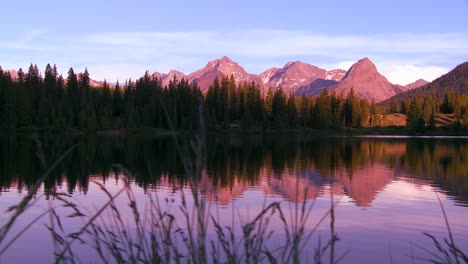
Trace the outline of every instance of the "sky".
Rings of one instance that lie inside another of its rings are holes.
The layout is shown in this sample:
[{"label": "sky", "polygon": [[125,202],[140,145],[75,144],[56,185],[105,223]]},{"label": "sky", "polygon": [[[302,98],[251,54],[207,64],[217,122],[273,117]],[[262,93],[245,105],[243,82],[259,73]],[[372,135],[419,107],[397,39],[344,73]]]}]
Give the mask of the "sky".
[{"label": "sky", "polygon": [[26,0],[21,2],[9,1],[2,3],[0,41],[0,64],[3,69],[27,68],[32,63],[43,69],[47,63],[56,64],[60,72],[65,74],[71,66],[78,72],[87,67],[92,79],[113,81],[139,78],[147,70],[151,72],[167,72],[172,69],[177,69],[187,74],[203,67],[211,60],[227,56],[241,65],[250,73],[260,73],[272,67],[281,67],[289,61],[302,61],[329,70],[337,68],[347,69],[360,58],[369,57],[376,65],[379,71],[393,83],[404,85],[421,78],[431,81],[463,62],[468,61],[468,0],[353,0],[312,0],[264,1],[260,0],[212,1],[107,0],[91,1]]}]

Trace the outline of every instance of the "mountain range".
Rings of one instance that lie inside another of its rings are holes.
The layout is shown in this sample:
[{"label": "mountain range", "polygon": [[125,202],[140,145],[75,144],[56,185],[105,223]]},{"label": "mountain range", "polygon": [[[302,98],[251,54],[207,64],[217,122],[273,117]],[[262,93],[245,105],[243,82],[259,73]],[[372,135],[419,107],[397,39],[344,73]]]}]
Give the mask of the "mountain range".
[{"label": "mountain range", "polygon": [[[282,68],[271,68],[260,74],[250,74],[240,65],[226,56],[220,59],[216,59],[208,62],[205,67],[187,75],[180,71],[172,70],[167,73],[154,72],[152,76],[158,78],[163,86],[167,86],[174,77],[180,80],[185,77],[190,82],[196,82],[199,86],[202,92],[205,94],[216,77],[220,78],[233,75],[237,83],[242,82],[254,82],[260,85],[265,94],[269,88],[274,90],[281,87],[286,94],[301,96],[301,95],[312,96],[320,94],[325,89],[331,91],[335,91],[338,95],[346,96],[352,88],[357,96],[361,98],[376,102],[380,102],[398,94],[426,85],[428,82],[424,80],[419,80],[405,86],[390,83],[385,77],[378,72],[377,68],[371,60],[367,57],[358,61],[347,71],[339,69],[326,70],[316,66],[299,61],[291,62],[286,63]],[[95,87],[102,86],[103,82],[99,81],[91,80],[90,84]],[[8,70],[14,79],[18,73],[13,70]]]},{"label": "mountain range", "polygon": [[209,61],[205,67],[187,75],[179,71],[173,70],[166,74],[156,72],[152,75],[159,78],[163,86],[167,85],[174,76],[178,79],[185,78],[190,82],[196,82],[199,86],[202,92],[205,93],[216,77],[230,76],[232,74],[237,82],[255,82],[261,86],[265,93],[269,88],[274,89],[281,87],[285,93],[299,96],[303,95],[310,96],[317,95],[325,89],[333,91],[342,96],[346,96],[352,88],[357,96],[370,101],[381,102],[393,96],[427,84],[428,82],[424,80],[419,80],[405,86],[390,83],[384,76],[380,74],[372,61],[368,58],[364,58],[353,64],[348,71],[340,69],[325,70],[316,66],[299,61],[291,62],[286,63],[282,68],[271,68],[260,74],[250,74],[240,65],[226,56],[222,58]]}]

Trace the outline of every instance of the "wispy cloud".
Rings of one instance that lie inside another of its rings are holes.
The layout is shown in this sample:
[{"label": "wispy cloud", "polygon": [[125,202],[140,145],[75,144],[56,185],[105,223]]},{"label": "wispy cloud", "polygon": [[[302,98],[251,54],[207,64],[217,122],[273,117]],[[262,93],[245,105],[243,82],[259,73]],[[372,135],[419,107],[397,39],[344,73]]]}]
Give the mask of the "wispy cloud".
[{"label": "wispy cloud", "polygon": [[[429,76],[437,75],[458,63],[468,59],[468,33],[420,34],[360,35],[339,35],[321,34],[302,31],[272,30],[242,30],[225,32],[221,31],[167,32],[106,32],[83,35],[72,35],[54,34],[49,31],[38,30],[27,33],[15,40],[0,42],[0,56],[12,52],[17,54],[6,59],[16,65],[20,63],[26,64],[31,62],[20,56],[21,51],[27,51],[29,60],[36,59],[38,63],[46,63],[45,59],[63,63],[67,66],[88,66],[95,69],[93,73],[96,79],[110,79],[130,77],[135,78],[142,74],[141,70],[164,71],[174,68],[189,72],[201,67],[210,59],[226,55],[231,56],[243,65],[248,65],[247,70],[257,73],[261,72],[268,63],[278,67],[278,62],[291,59],[304,61],[321,66],[328,65],[346,66],[360,58],[367,56],[374,60],[381,70],[391,81],[401,83]],[[130,67],[125,72],[125,65]]]},{"label": "wispy cloud", "polygon": [[229,32],[212,32],[208,31],[192,32],[174,32],[170,33],[150,32],[139,32],[101,33],[83,37],[81,42],[86,44],[118,48],[124,50],[131,48],[152,49],[154,54],[190,53],[197,54],[228,53],[243,56],[260,57],[264,56],[273,57],[297,55],[315,55],[335,57],[344,57],[351,56],[356,52],[363,53],[376,52],[384,54],[394,53],[415,54],[433,53],[442,54],[468,54],[468,36],[460,33],[434,34],[415,35],[411,34],[375,35],[368,36],[336,35],[317,34],[300,31],[270,30],[244,30]]}]

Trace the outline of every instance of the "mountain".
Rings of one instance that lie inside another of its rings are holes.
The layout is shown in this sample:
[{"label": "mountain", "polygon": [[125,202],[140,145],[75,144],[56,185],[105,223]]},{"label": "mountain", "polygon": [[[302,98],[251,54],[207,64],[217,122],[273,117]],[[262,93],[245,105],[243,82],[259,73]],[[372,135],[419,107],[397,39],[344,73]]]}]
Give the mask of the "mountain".
[{"label": "mountain", "polygon": [[[337,81],[341,80],[347,71],[339,69],[327,71],[316,66],[299,61],[295,62],[289,62],[280,69],[276,68],[272,68],[264,72],[259,75],[262,80],[262,83],[266,86],[275,88],[281,86],[286,94],[296,94],[297,91],[311,85],[314,86],[312,83],[318,79]],[[320,85],[323,85],[323,82],[319,81]]]},{"label": "mountain", "polygon": [[168,74],[156,72],[152,74],[154,76],[152,77],[157,77],[161,82],[162,87],[164,87],[168,86],[171,80],[175,77],[180,81],[181,80],[184,78],[187,78],[187,76],[183,73],[179,71],[175,70],[172,70],[167,73]]},{"label": "mountain", "polygon": [[416,81],[406,85],[405,86],[396,84],[395,86],[398,94],[411,90],[421,87],[429,83],[429,82],[422,79],[421,79],[416,80]]},{"label": "mountain", "polygon": [[[397,103],[401,103],[405,99],[411,99],[415,97],[424,97],[429,96],[433,94],[439,99],[443,98],[446,92],[450,90],[458,94],[468,95],[468,62],[464,62],[454,68],[454,69],[431,82],[418,88],[413,89],[397,95],[394,97]],[[384,104],[389,102],[389,100],[385,100]]]},{"label": "mountain", "polygon": [[273,67],[260,74],[259,76],[262,81],[262,82],[264,85],[268,85],[268,83],[273,75],[277,74],[278,71],[280,71],[280,69],[275,67]]},{"label": "mountain", "polygon": [[358,97],[371,101],[380,102],[393,96],[402,91],[397,86],[390,83],[384,76],[380,74],[372,61],[366,57],[366,58],[360,60],[353,65],[351,67],[340,82],[328,88],[328,89],[336,91],[337,95],[346,96],[352,88],[354,91]]},{"label": "mountain", "polygon": [[342,79],[346,74],[346,70],[340,69],[335,69],[333,70],[327,71],[325,78],[326,80],[341,81]]},{"label": "mountain", "polygon": [[406,91],[418,88],[423,86],[429,83],[428,81],[421,79],[419,79],[414,82],[406,85],[404,87]]},{"label": "mountain", "polygon": [[262,73],[261,75],[266,77],[270,75],[269,78],[265,78],[261,81],[269,87],[275,88],[281,86],[286,94],[295,93],[297,89],[303,86],[307,85],[317,78],[324,77],[326,74],[326,70],[319,68],[315,66],[298,61],[287,63],[284,67],[275,71],[271,71],[271,74]]},{"label": "mountain", "polygon": [[223,58],[210,61],[204,68],[194,72],[188,75],[189,82],[197,82],[202,92],[206,92],[216,77],[221,78],[227,76],[233,75],[237,83],[246,81],[247,82],[251,82],[253,81],[259,84],[262,84],[262,80],[256,75],[247,73],[239,64],[233,61],[229,58],[225,56]]},{"label": "mountain", "polygon": [[295,93],[296,96],[300,96],[304,95],[308,96],[312,96],[320,94],[320,92],[338,83],[338,81],[319,78],[318,78],[309,84],[298,89]]},{"label": "mountain", "polygon": [[[403,93],[417,88],[422,86],[426,88],[427,82],[423,80],[419,80],[405,86],[391,84],[386,78],[379,73],[375,65],[367,58],[362,59],[357,62],[347,71],[340,69],[335,69],[328,71],[319,67],[299,61],[289,62],[281,68],[271,68],[258,75],[247,73],[243,67],[226,56],[220,59],[216,59],[211,61],[203,68],[187,75],[177,70],[172,70],[167,73],[162,73],[156,72],[151,75],[157,77],[161,82],[162,86],[167,86],[171,80],[175,77],[179,80],[186,78],[190,82],[197,82],[202,92],[206,92],[216,77],[220,78],[227,76],[233,75],[237,83],[245,82],[255,82],[260,85],[263,89],[269,87],[276,88],[281,86],[286,94],[303,95],[310,96],[317,95],[325,89],[336,91],[338,95],[346,96],[352,88],[353,88],[358,97],[377,102],[383,101],[397,94]],[[90,82],[91,86],[96,87],[102,86],[103,82],[92,80]],[[8,70],[14,79],[17,78],[17,72],[14,70]]]}]

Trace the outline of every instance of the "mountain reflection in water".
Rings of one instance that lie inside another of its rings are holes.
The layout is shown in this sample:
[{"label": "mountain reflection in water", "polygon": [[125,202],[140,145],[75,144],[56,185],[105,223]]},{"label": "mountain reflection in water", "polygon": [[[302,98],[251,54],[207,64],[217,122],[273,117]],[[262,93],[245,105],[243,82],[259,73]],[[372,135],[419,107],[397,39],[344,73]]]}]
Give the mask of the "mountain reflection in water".
[{"label": "mountain reflection in water", "polygon": [[[307,199],[313,199],[323,194],[324,188],[331,188],[335,194],[346,195],[358,206],[366,207],[371,206],[378,193],[394,180],[409,181],[417,185],[431,185],[443,190],[460,205],[468,205],[468,139],[374,138],[301,138],[297,136],[279,136],[273,137],[248,136],[244,137],[213,137],[207,144],[207,159],[200,183],[204,195],[210,200],[226,205],[253,186],[261,189],[266,196],[278,196],[292,202],[301,202]],[[18,189],[25,190],[36,181],[48,165],[54,161],[71,145],[79,143],[78,147],[45,182],[46,194],[58,187],[66,188],[70,194],[76,191],[87,192],[90,179],[106,181],[123,174],[146,191],[154,190],[162,186],[174,188],[185,186],[187,179],[171,138],[137,137],[116,137],[94,136],[73,138],[67,137],[46,137],[18,136],[1,139],[0,164],[0,190]]]},{"label": "mountain reflection in water", "polygon": [[[441,239],[448,236],[440,205],[445,207],[452,232],[460,248],[466,249],[468,245],[468,227],[466,219],[468,207],[468,139],[446,138],[317,138],[286,134],[266,137],[255,136],[229,137],[210,135],[206,147],[207,156],[198,186],[203,197],[210,202],[211,214],[219,218],[223,225],[236,222],[241,224],[260,212],[267,203],[280,202],[287,221],[293,221],[295,212],[301,203],[314,206],[305,226],[306,232],[310,232],[329,209],[331,199],[337,200],[335,228],[340,239],[336,246],[337,257],[348,252],[342,263],[378,263],[392,261],[396,263],[412,263],[410,256],[429,258],[431,254],[413,245],[432,250],[434,245],[422,232],[427,232]],[[26,195],[47,168],[71,146],[77,144],[76,148],[45,181],[36,197],[37,205],[26,212],[18,222],[17,229],[26,225],[49,206],[60,204],[54,193],[68,192],[73,200],[80,204],[84,210],[92,210],[109,199],[98,185],[103,184],[112,194],[124,187],[122,177],[129,179],[132,191],[143,209],[150,196],[157,196],[177,219],[184,219],[178,209],[181,203],[180,188],[189,193],[188,181],[172,138],[140,136],[114,137],[104,136],[54,137],[14,136],[0,139],[0,211],[4,212]],[[42,223],[38,222],[0,259],[1,263],[27,263],[34,262],[49,263],[53,261],[52,243],[38,245],[36,241],[50,235]],[[313,249],[317,247],[322,237],[325,241],[330,233],[329,216],[317,229],[307,246]],[[84,246],[73,249],[84,262],[95,262],[96,257]],[[270,222],[271,229],[276,231],[275,238],[282,238],[283,224],[276,218]],[[127,210],[128,200],[120,196],[119,209],[125,217],[131,217],[131,212]],[[65,216],[63,224],[72,229],[80,225]],[[0,214],[0,224],[5,222],[9,214]],[[313,250],[306,250],[303,257],[307,259]],[[67,215],[66,209],[57,206],[62,214]],[[272,238],[273,245],[282,241]],[[439,192],[440,202],[435,194]]]}]

